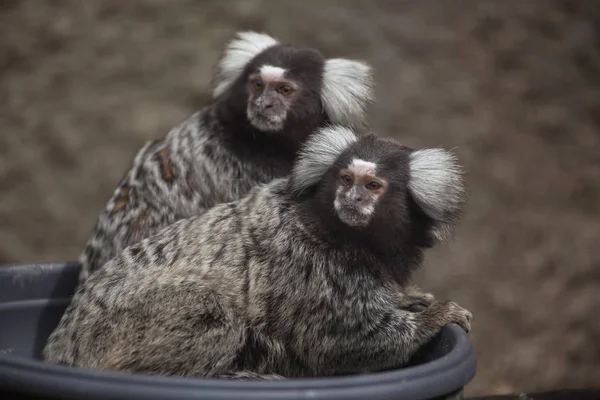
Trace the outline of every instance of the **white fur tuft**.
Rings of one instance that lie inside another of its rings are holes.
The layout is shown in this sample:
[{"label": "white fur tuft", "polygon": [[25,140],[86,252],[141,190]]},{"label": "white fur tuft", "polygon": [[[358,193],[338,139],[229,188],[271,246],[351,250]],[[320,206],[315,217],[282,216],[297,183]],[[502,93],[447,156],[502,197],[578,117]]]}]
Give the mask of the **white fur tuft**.
[{"label": "white fur tuft", "polygon": [[346,149],[359,139],[351,129],[340,126],[329,126],[320,129],[310,137],[299,152],[298,157],[292,172],[292,189],[295,193],[299,194],[307,188],[317,183],[336,160]]},{"label": "white fur tuft", "polygon": [[466,198],[463,179],[463,175],[456,156],[452,153],[442,149],[421,149],[410,153],[410,180],[408,186],[415,200],[428,216],[436,222],[432,232],[436,240],[442,241],[449,235],[462,209],[463,204]]},{"label": "white fur tuft", "polygon": [[325,62],[323,80],[322,99],[325,110],[330,118],[332,123],[355,127],[360,127],[365,124],[367,104],[374,99],[372,68],[368,65],[362,62],[345,59],[330,59]]},{"label": "white fur tuft", "polygon": [[216,98],[229,89],[242,72],[247,63],[249,62],[257,55],[268,48],[278,44],[277,40],[266,34],[249,31],[245,32],[240,32],[237,34],[238,38],[231,41],[218,65],[216,80],[216,85],[213,91],[213,98]]}]

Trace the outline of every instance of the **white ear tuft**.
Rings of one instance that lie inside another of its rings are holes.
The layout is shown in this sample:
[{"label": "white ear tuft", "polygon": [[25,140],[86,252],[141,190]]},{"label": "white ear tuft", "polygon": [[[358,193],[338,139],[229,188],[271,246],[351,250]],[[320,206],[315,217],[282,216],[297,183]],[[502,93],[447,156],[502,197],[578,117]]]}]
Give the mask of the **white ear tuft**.
[{"label": "white ear tuft", "polygon": [[429,217],[434,220],[433,235],[436,240],[442,241],[449,236],[462,210],[463,205],[466,199],[462,170],[458,163],[457,157],[452,153],[442,149],[421,149],[410,153],[410,178],[408,187],[417,203]]},{"label": "white ear tuft", "polygon": [[317,183],[343,152],[359,139],[351,129],[340,126],[328,126],[319,129],[307,140],[298,154],[298,157],[293,168],[291,179],[291,188],[294,193],[299,194],[307,188]]},{"label": "white ear tuft", "polygon": [[333,124],[340,124],[345,126],[360,127],[365,125],[367,104],[374,100],[372,68],[368,65],[362,62],[345,59],[330,59],[325,62],[323,79],[322,98],[324,108]]},{"label": "white ear tuft", "polygon": [[216,85],[213,91],[213,98],[216,98],[229,89],[242,72],[248,62],[249,62],[257,55],[268,48],[278,44],[277,40],[266,34],[249,31],[245,32],[240,32],[237,34],[238,38],[231,41],[228,45],[226,50],[218,64],[217,72],[215,81]]}]

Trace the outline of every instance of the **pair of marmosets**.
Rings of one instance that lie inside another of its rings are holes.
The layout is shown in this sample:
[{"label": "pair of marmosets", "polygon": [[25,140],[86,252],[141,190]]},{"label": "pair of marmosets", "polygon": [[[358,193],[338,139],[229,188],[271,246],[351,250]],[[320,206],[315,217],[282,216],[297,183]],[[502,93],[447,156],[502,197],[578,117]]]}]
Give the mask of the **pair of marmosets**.
[{"label": "pair of marmosets", "polygon": [[[325,59],[315,50],[281,44],[266,34],[244,32],[230,42],[218,64],[212,102],[161,139],[145,144],[109,201],[80,259],[82,267],[78,289],[43,352],[47,362],[94,369],[185,376],[272,379],[339,375],[379,371],[399,367],[448,323],[456,322],[469,331],[472,314],[452,302],[437,300],[408,283],[412,272],[422,263],[423,251],[448,237],[460,216],[465,200],[462,173],[454,155],[442,149],[412,149],[364,131],[367,105],[373,100],[372,68],[361,62],[344,59]],[[410,308],[417,303],[427,307],[415,313]]]}]

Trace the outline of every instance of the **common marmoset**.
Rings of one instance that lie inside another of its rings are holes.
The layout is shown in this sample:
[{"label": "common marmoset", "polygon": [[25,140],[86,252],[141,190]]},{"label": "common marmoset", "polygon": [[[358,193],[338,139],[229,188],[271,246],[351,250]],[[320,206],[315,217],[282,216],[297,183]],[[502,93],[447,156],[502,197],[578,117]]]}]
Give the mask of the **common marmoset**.
[{"label": "common marmoset", "polygon": [[469,331],[472,313],[449,301],[433,301],[424,312],[410,312],[404,308],[415,299],[405,292],[412,272],[422,262],[423,250],[446,238],[456,223],[464,203],[463,178],[455,157],[443,149],[412,150],[393,141],[370,134],[359,137],[345,127],[322,127],[303,147],[289,177],[256,186],[244,199],[215,206],[202,215],[178,221],[153,236],[125,249],[79,287],[57,328],[51,335],[44,351],[45,361],[94,369],[188,376],[258,378],[329,376],[376,371],[402,366],[419,347],[434,337],[447,324],[454,321]]}]

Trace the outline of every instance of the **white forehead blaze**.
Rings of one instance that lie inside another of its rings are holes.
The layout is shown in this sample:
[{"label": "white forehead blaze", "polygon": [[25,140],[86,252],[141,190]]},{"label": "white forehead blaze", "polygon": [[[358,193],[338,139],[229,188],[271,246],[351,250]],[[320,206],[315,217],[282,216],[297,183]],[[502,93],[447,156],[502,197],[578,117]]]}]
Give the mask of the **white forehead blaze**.
[{"label": "white forehead blaze", "polygon": [[375,163],[356,158],[352,160],[347,169],[355,175],[363,176],[368,175],[375,175],[377,167]]},{"label": "white forehead blaze", "polygon": [[284,68],[268,65],[263,65],[260,69],[260,74],[263,80],[267,81],[276,80],[282,80],[286,72]]}]

